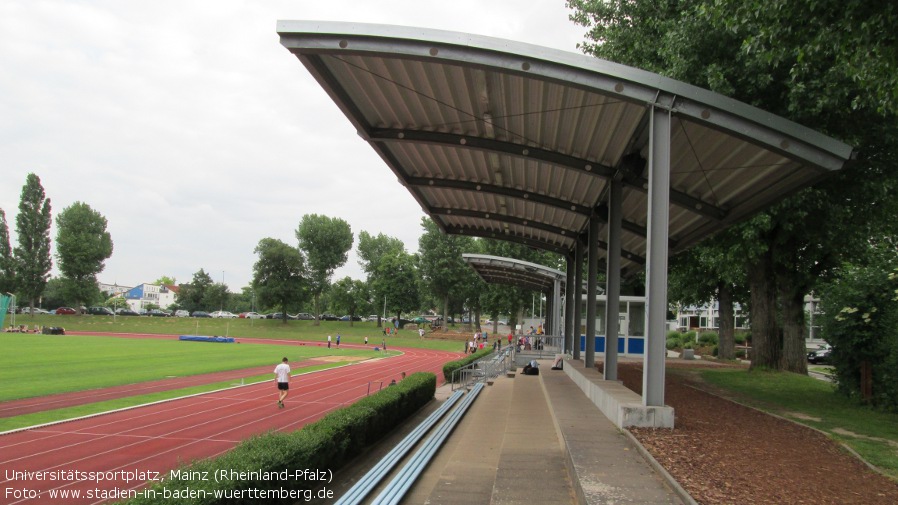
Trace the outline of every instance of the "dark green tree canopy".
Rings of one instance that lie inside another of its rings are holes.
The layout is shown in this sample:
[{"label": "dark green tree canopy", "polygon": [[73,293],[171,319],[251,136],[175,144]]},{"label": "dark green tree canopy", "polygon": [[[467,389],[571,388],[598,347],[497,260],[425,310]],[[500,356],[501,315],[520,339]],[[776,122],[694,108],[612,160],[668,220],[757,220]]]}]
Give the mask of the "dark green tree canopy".
[{"label": "dark green tree canopy", "polygon": [[348,253],[352,246],[353,237],[349,223],[339,218],[334,218],[312,214],[308,214],[303,217],[296,231],[296,237],[299,242],[299,248],[305,255],[309,286],[315,298],[316,306],[316,325],[318,321],[320,295],[326,288],[335,269],[345,264],[348,258]]},{"label": "dark green tree canopy", "polygon": [[283,320],[286,324],[286,315],[290,307],[298,307],[305,299],[307,292],[307,282],[305,278],[305,268],[302,255],[298,249],[276,239],[264,237],[253,251],[259,256],[253,267],[253,286],[259,306],[277,307],[284,316]]},{"label": "dark green tree canopy", "polygon": [[15,281],[15,263],[9,237],[9,232],[5,212],[0,208],[0,293],[15,292],[16,288]]},{"label": "dark green tree canopy", "polygon": [[30,172],[27,177],[20,196],[19,212],[16,218],[16,225],[18,245],[14,249],[17,277],[17,288],[23,299],[28,299],[33,309],[35,300],[40,297],[46,285],[52,265],[50,249],[51,203],[46,196],[38,176]]},{"label": "dark green tree canopy", "polygon": [[106,218],[85,203],[75,202],[60,213],[57,218],[57,256],[59,268],[65,283],[67,295],[76,307],[96,299],[98,292],[96,276],[104,269],[104,263],[113,253],[113,242],[108,231]]},{"label": "dark green tree canopy", "polygon": [[211,308],[204,305],[207,290],[213,285],[213,281],[210,275],[201,269],[194,274],[190,284],[183,284],[179,286],[179,291],[176,297],[176,302],[182,307],[190,312],[201,310],[208,310]]}]

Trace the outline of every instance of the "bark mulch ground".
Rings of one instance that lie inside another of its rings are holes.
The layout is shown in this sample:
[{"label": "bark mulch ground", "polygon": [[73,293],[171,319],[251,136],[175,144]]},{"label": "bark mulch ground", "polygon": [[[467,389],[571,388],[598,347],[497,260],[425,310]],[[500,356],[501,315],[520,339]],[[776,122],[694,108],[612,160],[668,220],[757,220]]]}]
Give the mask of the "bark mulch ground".
[{"label": "bark mulch ground", "polygon": [[[665,396],[666,403],[675,409],[675,430],[661,430],[638,428],[630,430],[645,447],[700,504],[837,504],[898,505],[898,483],[872,470],[837,443],[815,430],[772,416],[698,389],[687,371],[668,363]],[[620,363],[619,376],[628,388],[641,393],[642,381],[642,364]]]}]

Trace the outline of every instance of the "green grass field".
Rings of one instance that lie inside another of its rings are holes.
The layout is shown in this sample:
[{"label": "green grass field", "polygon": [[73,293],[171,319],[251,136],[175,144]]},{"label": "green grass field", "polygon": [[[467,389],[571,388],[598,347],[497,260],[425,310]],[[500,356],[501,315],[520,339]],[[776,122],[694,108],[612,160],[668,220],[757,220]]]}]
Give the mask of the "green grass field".
[{"label": "green grass field", "polygon": [[[188,334],[229,336],[242,340],[260,338],[290,341],[321,342],[321,346],[307,346],[267,344],[227,344],[154,339],[136,339],[100,336],[55,335],[0,333],[0,401],[4,401],[163,379],[262,366],[275,366],[284,355],[294,362],[313,357],[334,355],[370,357],[382,357],[384,353],[372,351],[384,338],[389,346],[459,351],[459,343],[420,338],[415,330],[400,330],[398,335],[385,337],[375,323],[322,322],[318,327],[311,321],[293,321],[217,319],[83,316],[41,316],[17,315],[16,324],[64,327],[69,332],[79,331],[108,333],[177,335]],[[89,404],[14,417],[0,419],[0,432],[8,430],[230,387],[232,382],[228,381]],[[326,336],[341,334],[341,343],[363,344],[365,335],[369,337],[369,350],[326,349]],[[304,372],[341,365],[343,361],[294,371]],[[270,375],[244,378],[246,383],[270,379]]]},{"label": "green grass field", "polygon": [[[300,320],[290,320],[285,323],[280,320],[213,319],[207,318],[161,318],[130,316],[112,318],[108,316],[69,316],[43,315],[33,316],[18,314],[16,318],[16,324],[24,324],[32,328],[36,325],[60,326],[70,331],[165,334],[176,335],[188,334],[210,336],[214,335],[241,338],[268,338],[290,340],[325,341],[328,334],[335,336],[339,333],[344,343],[362,344],[365,336],[369,336],[369,346],[379,345],[383,338],[382,329],[376,327],[376,322],[356,322],[352,323],[339,321],[321,321],[319,326],[314,326],[314,321]],[[456,351],[460,349],[460,343],[440,340],[420,339],[416,330],[400,330],[398,335],[386,337],[388,343],[400,346]],[[462,326],[455,328],[461,330]]]},{"label": "green grass field", "polygon": [[879,412],[835,392],[833,384],[797,374],[723,369],[719,370],[702,370],[701,375],[704,380],[734,393],[735,397],[741,402],[815,428],[827,433],[833,438],[851,447],[869,462],[878,467],[891,477],[898,479],[898,414]]},{"label": "green grass field", "polygon": [[[273,368],[285,356],[295,362],[312,357],[332,355],[336,352],[325,347],[312,346],[194,342],[156,339],[133,339],[110,337],[0,333],[3,351],[0,355],[0,401],[41,396],[50,394],[99,388],[176,377],[269,365]],[[384,354],[370,350],[353,350],[344,348],[339,350],[339,354],[345,356],[378,357]]]}]

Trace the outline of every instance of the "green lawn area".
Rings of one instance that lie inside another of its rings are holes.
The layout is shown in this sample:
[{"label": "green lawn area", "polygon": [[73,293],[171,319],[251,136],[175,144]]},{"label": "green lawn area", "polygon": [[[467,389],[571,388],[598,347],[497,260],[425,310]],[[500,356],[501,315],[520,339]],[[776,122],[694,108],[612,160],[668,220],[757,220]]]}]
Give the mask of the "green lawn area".
[{"label": "green lawn area", "polygon": [[869,462],[898,480],[898,414],[880,412],[836,393],[831,383],[798,374],[725,369],[702,370],[701,375],[706,382],[731,392],[733,397],[741,402],[815,428],[829,434],[832,438],[849,446]]},{"label": "green lawn area", "polygon": [[[341,343],[363,344],[365,335],[369,337],[369,349],[328,349],[324,346],[306,346],[267,344],[227,344],[155,339],[136,339],[100,336],[56,335],[0,333],[0,401],[4,401],[163,379],[174,376],[186,376],[269,365],[273,368],[285,355],[293,362],[313,357],[339,354],[345,356],[382,357],[384,353],[372,351],[386,338],[389,354],[394,354],[392,346],[458,351],[458,342],[427,339],[421,340],[415,330],[400,330],[398,335],[385,337],[375,322],[322,322],[318,327],[311,321],[257,320],[88,316],[41,316],[17,315],[16,324],[60,326],[71,332],[75,331],[138,334],[229,336],[243,341],[255,338],[326,343],[326,336],[341,334]],[[0,431],[8,430],[230,387],[233,381],[219,383],[136,396],[15,417],[0,419]],[[342,365],[337,362],[293,371],[299,373]],[[245,383],[271,379],[271,375],[244,378]]]},{"label": "green lawn area", "polygon": [[[302,320],[290,320],[285,323],[280,320],[213,319],[207,318],[162,318],[139,316],[112,317],[104,316],[16,315],[16,324],[25,324],[32,328],[36,325],[60,326],[69,331],[75,331],[183,335],[227,336],[237,338],[266,338],[315,341],[325,342],[328,334],[335,336],[339,333],[343,342],[362,345],[364,337],[369,336],[369,346],[379,345],[383,336],[382,329],[376,327],[376,322],[356,322],[352,323],[339,321],[321,321],[319,326],[314,326],[314,321]],[[457,342],[419,338],[416,330],[400,330],[398,335],[386,337],[388,345],[434,349],[441,350],[458,351],[461,345]]]},{"label": "green lawn area", "polygon": [[[40,396],[57,393],[99,388],[176,377],[269,365],[273,368],[285,356],[294,362],[313,357],[335,354],[325,347],[311,346],[193,342],[175,340],[119,338],[115,337],[0,333],[0,401]],[[339,351],[342,356],[380,357],[383,353],[370,350],[353,350],[344,348]]]}]

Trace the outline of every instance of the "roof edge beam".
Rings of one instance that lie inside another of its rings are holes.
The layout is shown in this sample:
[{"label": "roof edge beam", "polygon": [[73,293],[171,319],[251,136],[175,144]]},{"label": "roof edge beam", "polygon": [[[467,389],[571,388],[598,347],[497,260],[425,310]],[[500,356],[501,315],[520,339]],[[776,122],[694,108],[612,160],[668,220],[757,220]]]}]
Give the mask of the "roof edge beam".
[{"label": "roof edge beam", "polygon": [[521,144],[480,137],[442,132],[400,129],[374,128],[369,132],[370,140],[379,141],[391,141],[418,142],[450,146],[454,148],[460,147],[499,153],[536,160],[578,171],[586,175],[590,175],[607,179],[613,175],[614,169],[597,162],[562,154],[558,152]]},{"label": "roof edge beam", "polygon": [[485,192],[528,201],[561,209],[587,217],[593,213],[591,207],[572,203],[569,201],[540,194],[487,183],[427,177],[414,177],[408,176],[404,180],[407,185],[415,187],[426,187],[442,189],[451,189],[475,192]]}]

